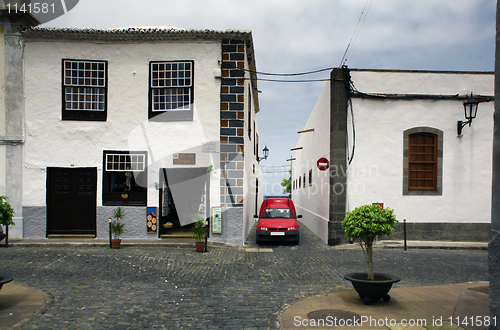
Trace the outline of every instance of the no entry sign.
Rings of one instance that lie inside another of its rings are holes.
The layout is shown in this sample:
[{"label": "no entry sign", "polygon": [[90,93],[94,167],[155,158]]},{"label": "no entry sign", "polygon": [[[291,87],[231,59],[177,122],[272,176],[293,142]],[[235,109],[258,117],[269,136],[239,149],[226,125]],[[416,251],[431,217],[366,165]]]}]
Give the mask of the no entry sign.
[{"label": "no entry sign", "polygon": [[329,160],[323,157],[317,161],[317,166],[319,170],[324,171],[328,169],[329,167]]}]

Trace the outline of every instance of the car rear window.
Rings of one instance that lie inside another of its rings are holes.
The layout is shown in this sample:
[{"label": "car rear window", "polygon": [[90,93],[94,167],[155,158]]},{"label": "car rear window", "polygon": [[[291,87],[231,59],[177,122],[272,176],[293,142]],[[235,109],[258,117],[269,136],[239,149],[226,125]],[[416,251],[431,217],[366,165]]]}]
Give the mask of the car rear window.
[{"label": "car rear window", "polygon": [[292,211],[288,208],[268,208],[266,209],[265,209],[261,217],[264,218],[294,218]]}]

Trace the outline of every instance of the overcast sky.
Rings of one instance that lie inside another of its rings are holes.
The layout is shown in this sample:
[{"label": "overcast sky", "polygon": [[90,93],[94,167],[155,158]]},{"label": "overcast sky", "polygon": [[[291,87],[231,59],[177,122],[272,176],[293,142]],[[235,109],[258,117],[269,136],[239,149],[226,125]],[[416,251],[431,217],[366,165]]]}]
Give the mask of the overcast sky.
[{"label": "overcast sky", "polygon": [[[374,69],[443,70],[470,71],[494,71],[496,0],[281,0],[181,0],[80,0],[77,6],[66,14],[43,25],[48,27],[104,28],[138,26],[173,26],[189,29],[211,29],[218,30],[235,29],[252,31],[258,72],[293,73],[339,66],[347,46],[356,31],[345,63],[351,68]],[[274,166],[287,165],[286,161],[298,139],[297,131],[303,129],[325,82],[299,83],[283,83],[258,81],[261,112],[257,115],[261,146],[267,145],[270,150],[269,159],[261,162],[261,166]],[[284,175],[265,176],[265,195],[281,193],[276,185]],[[322,79],[328,77],[329,71],[306,77],[304,79]]]}]

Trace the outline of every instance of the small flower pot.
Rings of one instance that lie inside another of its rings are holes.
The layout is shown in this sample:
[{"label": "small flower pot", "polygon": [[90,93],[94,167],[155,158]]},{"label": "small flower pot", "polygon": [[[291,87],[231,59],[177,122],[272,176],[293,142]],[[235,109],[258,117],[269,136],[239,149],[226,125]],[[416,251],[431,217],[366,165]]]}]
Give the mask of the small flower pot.
[{"label": "small flower pot", "polygon": [[112,248],[117,249],[119,249],[121,244],[121,239],[113,239],[112,238],[111,243]]},{"label": "small flower pot", "polygon": [[203,242],[198,242],[194,243],[196,244],[196,251],[199,252],[204,252],[205,248],[205,243]]},{"label": "small flower pot", "polygon": [[375,280],[367,280],[367,273],[352,273],[344,276],[345,279],[351,281],[352,285],[363,301],[364,304],[370,304],[382,298],[386,302],[390,301],[390,296],[388,294],[391,288],[393,283],[399,282],[401,280],[399,276],[385,274],[375,273]]}]

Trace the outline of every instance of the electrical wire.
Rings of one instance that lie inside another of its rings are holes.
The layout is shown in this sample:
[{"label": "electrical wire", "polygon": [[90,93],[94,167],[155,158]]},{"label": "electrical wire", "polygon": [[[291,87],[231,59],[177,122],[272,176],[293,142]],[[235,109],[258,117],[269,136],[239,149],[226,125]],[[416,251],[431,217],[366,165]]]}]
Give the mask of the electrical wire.
[{"label": "electrical wire", "polygon": [[311,71],[295,73],[273,73],[265,72],[253,71],[246,69],[244,70],[252,73],[260,74],[262,75],[281,76],[295,76],[311,74],[327,71],[330,71],[336,68],[332,67],[328,67],[330,68],[325,68]]},{"label": "electrical wire", "polygon": [[[369,8],[370,10],[372,0],[367,0],[361,14],[354,31],[348,44],[341,61],[339,67],[343,66],[347,60],[347,56],[349,52],[351,47],[354,43],[363,25],[367,15]],[[366,9],[366,13],[365,15],[365,11]],[[360,24],[361,21],[361,26]],[[359,25],[359,30],[358,28]],[[367,8],[368,5],[368,9]]]},{"label": "electrical wire", "polygon": [[352,151],[350,156],[350,158],[348,154],[348,165],[350,165],[353,159],[355,150],[355,144],[356,140],[355,131],[354,116],[352,103],[352,99],[350,97],[348,101],[348,106],[350,106],[352,123],[352,130],[353,134],[352,138],[353,140]]},{"label": "electrical wire", "polygon": [[[345,51],[340,63],[339,67],[342,67],[347,60],[347,56],[349,52],[352,45],[354,44],[366,18],[368,12],[371,6],[372,0],[367,0],[359,18],[357,24]],[[253,74],[273,76],[282,76],[280,77],[297,76],[306,75],[318,73],[335,69],[335,67],[330,67],[326,68],[304,72],[290,73],[276,73],[256,71],[251,70],[247,69],[242,69],[245,71]],[[317,82],[328,81],[331,79],[320,79],[298,80],[286,80],[276,79],[256,78],[256,80],[266,81],[273,82]],[[245,79],[251,79],[250,77]]]},{"label": "electrical wire", "polygon": [[330,81],[330,79],[319,79],[301,80],[286,80],[272,79],[258,78],[255,80],[274,82],[286,82],[290,83],[291,82],[295,83],[310,82],[321,82]]}]

